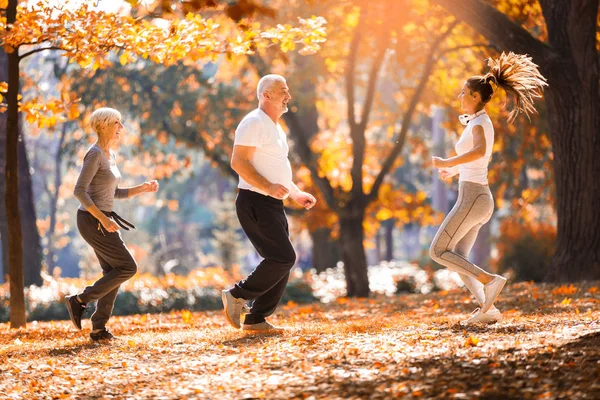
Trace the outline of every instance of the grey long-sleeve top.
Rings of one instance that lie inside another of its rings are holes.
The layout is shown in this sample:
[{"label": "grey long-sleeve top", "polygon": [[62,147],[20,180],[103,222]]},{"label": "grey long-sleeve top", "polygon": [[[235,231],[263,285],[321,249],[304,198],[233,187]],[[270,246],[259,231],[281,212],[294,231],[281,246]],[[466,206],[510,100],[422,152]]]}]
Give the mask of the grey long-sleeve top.
[{"label": "grey long-sleeve top", "polygon": [[81,204],[79,209],[84,210],[95,204],[100,210],[109,212],[113,211],[113,202],[114,198],[127,198],[129,194],[127,189],[122,189],[117,186],[122,176],[117,167],[115,154],[111,151],[109,160],[98,145],[94,144],[88,150],[84,158],[82,168],[74,189],[74,194]]}]

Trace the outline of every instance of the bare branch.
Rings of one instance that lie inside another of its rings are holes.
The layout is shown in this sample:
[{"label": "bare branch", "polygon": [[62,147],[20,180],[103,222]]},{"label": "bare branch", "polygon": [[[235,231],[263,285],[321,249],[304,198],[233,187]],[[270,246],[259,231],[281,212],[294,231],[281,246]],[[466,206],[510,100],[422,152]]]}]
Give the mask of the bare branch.
[{"label": "bare branch", "polygon": [[21,60],[33,54],[44,51],[49,50],[56,50],[63,51],[65,50],[61,48],[56,46],[51,46],[47,47],[42,47],[35,49],[32,50],[21,55],[19,55],[19,60]]},{"label": "bare branch", "polygon": [[417,87],[411,99],[409,106],[404,114],[402,121],[402,125],[398,139],[390,154],[385,161],[380,172],[377,177],[370,192],[367,197],[367,201],[370,202],[376,199],[380,187],[384,179],[391,170],[394,163],[403,148],[407,134],[411,124],[412,117],[417,106],[438,58],[436,55],[439,47],[442,43],[450,34],[453,29],[459,22],[455,21],[449,26],[447,30],[438,37],[432,45],[427,56],[427,60]]},{"label": "bare branch", "polygon": [[346,70],[346,84],[347,106],[348,122],[352,131],[357,124],[354,105],[355,99],[354,86],[354,76],[356,61],[361,36],[362,16],[363,18],[362,11],[358,23],[354,31],[354,35],[350,44],[350,48],[348,56],[348,64]]},{"label": "bare branch", "polygon": [[[365,147],[366,143],[365,132],[374,100],[379,73],[386,53],[388,41],[383,40],[378,43],[379,47],[368,77],[366,97],[365,98],[360,121],[357,125],[351,125],[351,135],[353,144],[352,148],[353,154],[353,163],[351,169],[352,189],[353,197],[359,197],[363,195],[363,176],[362,169],[364,162]],[[349,87],[348,93],[354,93],[354,86]]]},{"label": "bare branch", "polygon": [[365,100],[362,111],[360,124],[363,131],[363,133],[367,126],[374,99],[378,77],[387,49],[388,41],[382,41],[379,48],[371,69],[369,75],[368,83]]}]

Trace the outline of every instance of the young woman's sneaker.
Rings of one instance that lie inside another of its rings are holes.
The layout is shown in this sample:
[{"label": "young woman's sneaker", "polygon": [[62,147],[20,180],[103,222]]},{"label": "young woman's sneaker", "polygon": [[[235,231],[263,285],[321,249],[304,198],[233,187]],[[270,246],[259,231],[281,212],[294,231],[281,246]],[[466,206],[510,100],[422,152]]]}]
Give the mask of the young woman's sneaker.
[{"label": "young woman's sneaker", "polygon": [[499,275],[495,275],[494,279],[490,282],[484,285],[484,291],[485,301],[481,309],[482,313],[485,313],[489,310],[496,300],[507,281],[507,279]]},{"label": "young woman's sneaker", "polygon": [[499,321],[502,319],[502,315],[498,309],[494,307],[494,308],[489,310],[485,313],[481,313],[481,309],[479,308],[475,309],[472,313],[470,318],[466,320],[460,322],[460,325],[465,326],[474,324],[479,323],[490,323]]}]

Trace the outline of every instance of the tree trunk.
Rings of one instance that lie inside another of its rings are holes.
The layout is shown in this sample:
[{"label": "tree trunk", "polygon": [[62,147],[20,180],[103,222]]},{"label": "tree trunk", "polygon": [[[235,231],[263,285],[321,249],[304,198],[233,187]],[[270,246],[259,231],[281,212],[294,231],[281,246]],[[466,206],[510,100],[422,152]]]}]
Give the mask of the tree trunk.
[{"label": "tree trunk", "polygon": [[375,244],[375,258],[374,262],[377,266],[378,265],[382,262],[383,258],[383,252],[384,254],[382,242],[383,244],[383,226],[380,226],[380,227],[377,231],[374,238]]},{"label": "tree trunk", "polygon": [[48,240],[46,262],[49,274],[52,275],[55,265],[55,253],[54,249],[55,237],[55,232],[56,228],[58,207],[57,206],[60,186],[62,185],[62,164],[63,146],[67,132],[70,126],[69,122],[62,125],[58,144],[54,159],[55,163],[54,188],[54,192],[47,190],[50,201],[50,222],[48,232]]},{"label": "tree trunk", "polygon": [[384,221],[383,226],[384,224],[385,234],[386,251],[385,255],[384,260],[389,261],[393,260],[394,256],[394,247],[393,232],[395,225],[395,219],[391,219]]},{"label": "tree trunk", "polygon": [[[18,104],[19,82],[19,61],[18,49],[14,49],[8,55],[8,92],[6,97],[7,109],[6,142],[6,167],[5,171],[6,179],[6,210],[8,225],[9,266],[10,282],[10,322],[11,328],[18,328],[26,325],[26,314],[24,294],[23,258],[21,223],[19,211],[18,147],[19,119]],[[7,24],[16,22],[17,0],[9,0],[7,11]]]},{"label": "tree trunk", "polygon": [[367,264],[363,240],[364,240],[364,229],[363,225],[364,213],[364,209],[357,212],[350,212],[340,218],[340,234],[339,239],[342,255],[342,260],[344,264],[345,275],[347,286],[347,297],[368,297],[369,293],[369,286],[367,268]]},{"label": "tree trunk", "polygon": [[599,0],[580,0],[562,1],[540,0],[548,32],[548,45],[542,43],[497,10],[480,0],[434,0],[466,22],[501,49],[530,54],[548,80],[549,86],[545,94],[554,159],[558,226],[556,251],[550,266],[547,279],[553,281],[600,280],[600,213],[597,209],[600,202],[600,124],[599,63],[595,40]]},{"label": "tree trunk", "polygon": [[561,70],[565,66],[556,68],[555,75],[563,75],[550,93],[546,96],[554,156],[558,223],[556,251],[549,269],[548,280],[555,281],[600,280],[600,213],[598,209],[600,202],[600,126],[599,119],[600,101],[598,101],[598,74],[594,82],[584,82],[580,85],[575,84],[577,77],[572,68]]},{"label": "tree trunk", "polygon": [[[0,179],[0,239],[2,247],[2,280],[9,275],[9,266],[8,229],[8,224],[6,212],[6,183],[5,179]],[[6,173],[5,167],[6,163],[6,139],[7,113],[3,111],[0,115],[0,176],[5,177]],[[8,81],[8,57],[3,48],[0,47],[0,82],[4,82]]]},{"label": "tree trunk", "polygon": [[[25,141],[22,131],[21,116],[19,116],[18,140],[18,152],[19,202],[20,216],[23,222],[22,226],[23,244],[27,244],[27,252],[23,253],[24,279],[24,285],[36,284],[40,285],[42,281],[40,273],[41,269],[42,252],[39,234],[37,227],[33,192]],[[6,193],[5,179],[1,179],[0,184],[0,240],[2,244],[2,279],[9,274],[8,226],[5,197]],[[0,81],[8,82],[8,56],[3,49],[0,49]],[[6,149],[7,112],[0,113],[0,149]],[[0,151],[0,176],[5,176],[6,152]]]},{"label": "tree trunk", "polygon": [[327,228],[320,228],[310,233],[312,241],[312,267],[318,272],[322,272],[330,268],[334,268],[339,260],[339,251],[337,241],[331,239],[331,230]]},{"label": "tree trunk", "polygon": [[547,67],[546,75],[550,85],[545,97],[548,109],[549,124],[554,156],[558,222],[557,249],[550,266],[548,279],[554,281],[575,281],[600,279],[600,196],[600,122],[599,65],[596,47],[596,20],[598,12],[598,0],[575,0],[568,2],[542,3],[549,34],[549,43],[561,57]]},{"label": "tree trunk", "polygon": [[22,240],[23,246],[26,250],[23,255],[24,286],[34,285],[42,285],[41,271],[42,261],[43,257],[39,233],[37,226],[37,215],[35,209],[32,180],[27,156],[25,139],[22,130],[22,119],[19,115],[18,165],[19,192],[18,196],[20,215],[22,226]]},{"label": "tree trunk", "polygon": [[[19,211],[19,203],[18,152],[19,122],[18,104],[19,82],[19,59],[17,49],[13,49],[12,53],[8,54],[8,92],[6,97],[7,109],[6,140],[6,163],[5,167],[6,187],[5,201],[8,229],[9,274],[10,278],[10,320],[11,328],[18,328],[26,325],[26,313],[24,297],[24,283],[22,257],[22,235]],[[10,0],[7,10],[7,20],[8,24],[14,23],[16,19],[17,0]]]}]

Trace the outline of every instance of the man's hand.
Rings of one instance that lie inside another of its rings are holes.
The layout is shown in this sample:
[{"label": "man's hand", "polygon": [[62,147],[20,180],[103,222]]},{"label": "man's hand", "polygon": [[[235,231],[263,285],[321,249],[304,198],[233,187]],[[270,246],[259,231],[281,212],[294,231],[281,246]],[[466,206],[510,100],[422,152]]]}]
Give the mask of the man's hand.
[{"label": "man's hand", "polygon": [[306,192],[300,191],[296,193],[296,194],[292,196],[293,200],[303,207],[307,210],[310,210],[316,203],[316,198],[312,195]]},{"label": "man's hand", "polygon": [[272,197],[282,200],[289,194],[289,190],[284,186],[279,184],[271,184],[268,189],[268,194]]}]

